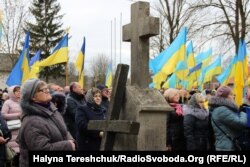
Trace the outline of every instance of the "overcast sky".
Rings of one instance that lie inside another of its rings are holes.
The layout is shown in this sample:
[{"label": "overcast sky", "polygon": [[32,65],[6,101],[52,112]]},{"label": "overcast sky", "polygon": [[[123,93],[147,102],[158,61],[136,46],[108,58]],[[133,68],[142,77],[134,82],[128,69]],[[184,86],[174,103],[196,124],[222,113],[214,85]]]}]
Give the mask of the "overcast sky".
[{"label": "overcast sky", "polygon": [[[113,24],[112,38],[113,46],[113,65],[114,63],[114,54],[116,48],[116,63],[118,64],[120,61],[120,38],[121,20],[123,25],[130,23],[130,7],[133,2],[129,0],[58,0],[61,5],[61,12],[65,14],[63,18],[63,27],[70,27],[70,32],[69,49],[71,60],[76,60],[76,56],[80,49],[83,41],[83,37],[86,36],[86,52],[85,67],[88,68],[90,63],[93,59],[93,57],[99,54],[106,54],[111,60],[111,20]],[[121,62],[126,64],[130,64],[130,43],[122,42],[121,51]],[[114,41],[114,35],[115,33],[114,28],[114,24],[116,18],[116,46],[115,48]],[[122,19],[120,18],[122,13]]]}]

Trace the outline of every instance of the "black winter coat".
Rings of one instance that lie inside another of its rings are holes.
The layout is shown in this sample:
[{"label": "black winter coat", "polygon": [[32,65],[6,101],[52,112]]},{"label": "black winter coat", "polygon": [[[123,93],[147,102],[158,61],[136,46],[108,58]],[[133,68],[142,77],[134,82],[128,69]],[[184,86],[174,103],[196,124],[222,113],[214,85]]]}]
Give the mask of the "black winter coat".
[{"label": "black winter coat", "polygon": [[184,150],[186,149],[184,133],[183,122],[183,116],[179,116],[177,115],[175,110],[170,112],[167,115],[167,147],[169,144],[172,148],[172,151],[179,151]]},{"label": "black winter coat", "polygon": [[[5,120],[2,117],[0,112],[0,131],[1,129],[0,136],[1,136],[6,139],[9,138],[7,141],[9,141],[11,138],[11,133],[6,124]],[[4,165],[5,159],[5,144],[0,144],[0,166],[1,167],[1,165]]]},{"label": "black winter coat", "polygon": [[86,104],[85,100],[83,95],[79,95],[73,92],[70,92],[68,96],[66,98],[66,110],[64,115],[63,113],[64,120],[68,130],[70,132],[74,139],[76,139],[76,133],[75,116],[76,112],[78,107],[82,105]]},{"label": "black winter coat", "polygon": [[77,128],[76,138],[78,146],[78,150],[94,150],[96,151],[100,149],[101,139],[100,135],[99,137],[100,131],[98,130],[87,130],[87,128],[89,120],[104,120],[105,118],[105,109],[99,106],[99,107],[87,102],[87,104],[79,107],[76,113],[76,118],[75,116]]},{"label": "black winter coat", "polygon": [[186,146],[188,151],[205,151],[209,149],[209,123],[209,112],[203,109],[198,108],[194,108],[193,106],[188,105],[184,105],[183,109],[184,117],[184,133],[186,140]]}]

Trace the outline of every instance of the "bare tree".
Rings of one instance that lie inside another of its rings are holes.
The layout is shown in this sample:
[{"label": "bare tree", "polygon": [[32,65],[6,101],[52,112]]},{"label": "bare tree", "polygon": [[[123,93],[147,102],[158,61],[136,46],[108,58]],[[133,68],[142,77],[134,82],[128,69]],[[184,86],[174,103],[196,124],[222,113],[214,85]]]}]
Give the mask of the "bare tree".
[{"label": "bare tree", "polygon": [[20,39],[24,38],[23,24],[26,19],[27,19],[28,15],[28,13],[25,5],[24,0],[17,0],[13,1],[7,0],[3,0],[2,5],[3,3],[3,18],[4,16],[3,23],[3,44],[1,48],[1,52],[6,53],[10,59],[13,67],[17,59],[17,55],[19,54],[18,50],[20,46]]},{"label": "bare tree", "polygon": [[203,41],[201,44],[202,45],[205,43],[213,41],[216,45],[220,52],[224,51],[224,53],[234,50],[232,54],[237,53],[239,39],[245,39],[247,43],[250,43],[250,15],[249,0],[202,0],[191,4],[192,8],[204,12],[209,13],[209,19],[203,21],[197,30],[202,31],[204,36]]},{"label": "bare tree", "polygon": [[187,0],[159,0],[159,2],[154,5],[154,10],[156,14],[160,19],[160,34],[152,39],[151,42],[151,47],[154,51],[154,53],[159,53],[165,49],[166,47],[170,45],[178,34],[180,32],[181,28],[185,26],[189,28],[189,35],[191,38],[194,34],[192,30],[198,23],[200,17],[198,17],[197,11],[195,8],[191,8]]},{"label": "bare tree", "polygon": [[106,55],[102,54],[98,54],[98,56],[94,58],[91,64],[90,71],[93,77],[94,86],[95,86],[99,83],[100,83],[104,84],[105,80],[107,67],[108,67],[109,59]]}]

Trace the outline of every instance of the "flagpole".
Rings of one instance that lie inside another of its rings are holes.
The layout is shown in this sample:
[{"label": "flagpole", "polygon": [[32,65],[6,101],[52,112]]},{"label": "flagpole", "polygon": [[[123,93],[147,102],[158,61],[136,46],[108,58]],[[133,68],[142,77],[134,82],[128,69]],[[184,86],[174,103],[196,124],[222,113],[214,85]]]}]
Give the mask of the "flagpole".
[{"label": "flagpole", "polygon": [[113,62],[112,57],[112,19],[111,22],[111,70],[113,74],[113,63],[112,60]]},{"label": "flagpole", "polygon": [[122,12],[120,15],[120,64],[121,62],[121,54],[122,40]]},{"label": "flagpole", "polygon": [[115,71],[116,69],[116,18],[114,18],[114,57]]}]

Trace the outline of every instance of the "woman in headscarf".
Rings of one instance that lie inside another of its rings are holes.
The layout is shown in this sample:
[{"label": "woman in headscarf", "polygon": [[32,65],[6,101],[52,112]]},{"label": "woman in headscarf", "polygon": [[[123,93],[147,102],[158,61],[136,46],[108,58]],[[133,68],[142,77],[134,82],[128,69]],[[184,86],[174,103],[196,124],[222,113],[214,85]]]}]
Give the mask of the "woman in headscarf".
[{"label": "woman in headscarf", "polygon": [[204,106],[205,98],[201,93],[195,93],[191,98],[188,105],[184,105],[183,107],[184,121],[184,133],[186,140],[187,151],[204,151],[208,150],[208,137],[209,131],[208,133],[209,125],[209,113],[205,108]]},{"label": "woman in headscarf", "polygon": [[167,116],[167,142],[166,140],[167,151],[175,151],[186,150],[185,139],[184,135],[183,118],[183,114],[182,107],[179,103],[179,90],[173,88],[169,88],[164,92],[164,96],[166,100],[169,104],[174,110],[168,113]]},{"label": "woman in headscarf", "polygon": [[[233,143],[232,139],[238,136],[245,128],[247,124],[247,114],[243,112],[239,112],[239,109],[234,100],[234,96],[233,92],[231,88],[227,86],[220,86],[216,92],[216,96],[211,97],[209,100],[209,109],[212,114],[211,119],[211,123],[213,128],[215,139],[215,149],[218,151],[232,151],[236,150],[236,149]],[[231,137],[231,139],[230,140],[227,136],[227,135]]]},{"label": "woman in headscarf", "polygon": [[91,88],[93,89],[88,90],[86,96],[86,104],[79,107],[77,110],[75,118],[77,127],[77,131],[76,138],[78,145],[78,150],[93,150],[97,151],[100,150],[101,140],[103,135],[103,131],[93,130],[87,130],[88,122],[91,120],[104,120],[105,118],[105,110],[106,109],[101,106],[102,101],[102,97],[101,92],[100,90],[96,88]]},{"label": "woman in headscarf", "polygon": [[52,98],[49,92],[48,85],[44,82],[38,79],[30,79],[25,82],[21,89],[21,102],[20,104],[23,112],[21,117],[22,123],[19,134],[17,139],[20,147],[20,167],[24,167],[29,166],[28,163],[29,162],[28,151],[72,151],[76,149],[75,141],[74,140],[67,130],[65,124],[61,115],[51,101]]}]

